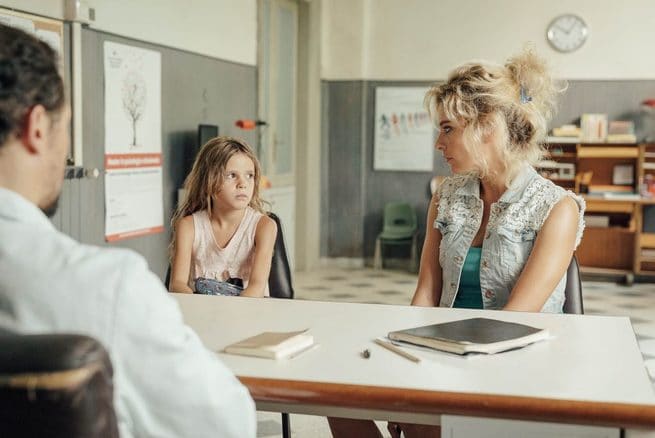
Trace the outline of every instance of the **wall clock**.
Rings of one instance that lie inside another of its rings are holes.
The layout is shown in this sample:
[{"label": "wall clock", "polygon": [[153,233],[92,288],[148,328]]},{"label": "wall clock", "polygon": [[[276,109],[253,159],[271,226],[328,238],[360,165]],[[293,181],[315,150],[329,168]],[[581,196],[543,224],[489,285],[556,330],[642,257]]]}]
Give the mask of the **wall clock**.
[{"label": "wall clock", "polygon": [[547,31],[547,38],[551,46],[558,51],[566,53],[574,51],[580,48],[586,40],[589,32],[587,25],[581,17],[573,14],[563,14],[553,19],[548,26]]}]

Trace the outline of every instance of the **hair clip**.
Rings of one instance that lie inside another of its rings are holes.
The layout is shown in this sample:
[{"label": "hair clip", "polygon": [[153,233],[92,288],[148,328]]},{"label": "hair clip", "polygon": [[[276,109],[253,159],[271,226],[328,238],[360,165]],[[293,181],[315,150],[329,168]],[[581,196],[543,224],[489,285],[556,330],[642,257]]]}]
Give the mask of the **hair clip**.
[{"label": "hair clip", "polygon": [[520,86],[520,100],[522,104],[524,104],[532,101],[532,97],[527,95],[527,91],[524,86]]}]

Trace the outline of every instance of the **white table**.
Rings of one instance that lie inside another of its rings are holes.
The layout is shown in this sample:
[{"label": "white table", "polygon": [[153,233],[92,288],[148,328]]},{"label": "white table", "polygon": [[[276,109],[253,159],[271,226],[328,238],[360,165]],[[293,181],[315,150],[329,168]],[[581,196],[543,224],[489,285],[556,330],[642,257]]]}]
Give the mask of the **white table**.
[{"label": "white table", "polygon": [[[629,319],[625,317],[562,315],[382,305],[271,299],[260,299],[174,294],[187,322],[249,389],[260,410],[416,422],[428,424],[438,423],[438,414],[445,414],[638,428],[655,428],[655,397]],[[372,340],[394,330],[482,315],[549,329],[554,338],[522,349],[489,356],[463,357],[445,353],[411,349],[423,360],[417,364],[377,346]],[[292,359],[275,361],[220,353],[226,345],[264,331],[290,331],[309,328],[319,346]],[[365,349],[370,349],[371,357],[365,360],[360,353]]]}]

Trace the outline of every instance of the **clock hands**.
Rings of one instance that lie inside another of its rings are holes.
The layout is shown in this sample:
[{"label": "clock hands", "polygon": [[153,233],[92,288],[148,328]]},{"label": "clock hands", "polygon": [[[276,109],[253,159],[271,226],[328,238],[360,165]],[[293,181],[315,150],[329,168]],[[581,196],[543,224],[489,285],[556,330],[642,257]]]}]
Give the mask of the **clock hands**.
[{"label": "clock hands", "polygon": [[555,25],[555,26],[564,32],[568,35],[577,25],[578,24],[576,20],[572,20],[572,24],[570,26],[566,27],[561,26],[559,23]]}]

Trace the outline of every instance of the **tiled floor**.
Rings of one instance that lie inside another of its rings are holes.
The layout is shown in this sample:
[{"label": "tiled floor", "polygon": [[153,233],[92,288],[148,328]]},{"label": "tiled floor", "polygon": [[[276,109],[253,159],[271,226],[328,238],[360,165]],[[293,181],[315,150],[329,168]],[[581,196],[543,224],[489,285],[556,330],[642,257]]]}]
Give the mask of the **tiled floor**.
[{"label": "tiled floor", "polygon": [[[401,271],[377,271],[370,269],[352,269],[328,268],[306,272],[296,273],[294,279],[294,287],[296,291],[296,299],[330,301],[344,301],[366,303],[399,304],[409,304],[416,285],[416,275]],[[583,285],[583,299],[586,314],[626,316],[630,317],[644,358],[644,363],[655,383],[655,283],[640,283],[629,287],[607,282],[585,281]],[[298,415],[291,415],[292,437],[297,438],[317,438],[330,437],[327,421],[321,417]],[[281,437],[281,426],[279,414],[259,412],[258,437]],[[641,435],[639,437],[653,437],[653,434]],[[636,438],[637,434],[629,433],[628,435]],[[387,428],[380,427],[385,433]]]}]

